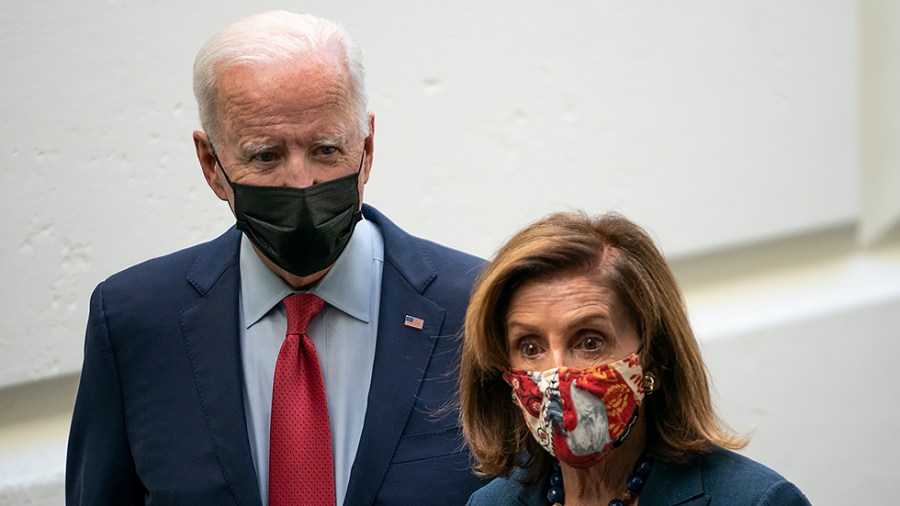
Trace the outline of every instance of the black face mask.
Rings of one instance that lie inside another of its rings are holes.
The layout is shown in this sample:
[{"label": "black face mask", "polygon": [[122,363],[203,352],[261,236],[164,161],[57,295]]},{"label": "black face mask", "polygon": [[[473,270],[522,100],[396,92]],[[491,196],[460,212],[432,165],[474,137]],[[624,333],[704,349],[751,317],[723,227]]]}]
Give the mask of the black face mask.
[{"label": "black face mask", "polygon": [[307,276],[320,271],[333,264],[348,244],[354,228],[362,217],[359,205],[358,179],[365,156],[364,151],[357,173],[303,188],[242,185],[231,181],[213,149],[214,156],[234,194],[234,212],[236,216],[236,227],[248,236],[252,243],[274,263],[286,271],[297,276]]}]

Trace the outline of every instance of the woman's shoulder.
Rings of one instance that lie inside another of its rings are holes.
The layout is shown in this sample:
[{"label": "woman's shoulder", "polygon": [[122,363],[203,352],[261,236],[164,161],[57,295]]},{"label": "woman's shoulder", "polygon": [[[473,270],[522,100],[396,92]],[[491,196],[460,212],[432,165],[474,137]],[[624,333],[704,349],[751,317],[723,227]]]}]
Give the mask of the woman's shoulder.
[{"label": "woman's shoulder", "polygon": [[[658,463],[648,479],[648,487],[655,481],[654,488],[664,488],[667,496],[674,494],[707,496],[718,504],[808,505],[809,501],[796,486],[774,470],[743,455],[725,449],[717,448],[709,452],[698,456],[695,460],[687,464],[678,464]],[[651,480],[655,473],[657,480]]]},{"label": "woman's shoulder", "polygon": [[744,479],[765,484],[787,481],[784,477],[774,470],[739,453],[721,448],[716,448],[708,453],[702,455],[702,468],[705,480],[730,479],[736,476],[740,476]]},{"label": "woman's shoulder", "polygon": [[532,487],[525,487],[520,481],[523,476],[521,469],[517,469],[509,478],[496,478],[483,487],[473,493],[466,506],[497,506],[512,505],[519,506],[523,504],[543,504],[547,502],[543,498],[543,488],[540,484]]}]

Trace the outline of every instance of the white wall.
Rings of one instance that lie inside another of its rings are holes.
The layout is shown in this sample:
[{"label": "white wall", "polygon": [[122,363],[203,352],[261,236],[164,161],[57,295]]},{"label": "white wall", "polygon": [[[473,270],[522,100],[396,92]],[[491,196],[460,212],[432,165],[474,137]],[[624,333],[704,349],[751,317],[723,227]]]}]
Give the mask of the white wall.
[{"label": "white wall", "polygon": [[[889,357],[896,355],[900,280],[900,206],[900,152],[893,141],[900,132],[899,58],[900,7],[889,1],[827,0],[487,2],[457,2],[303,2],[302,9],[343,23],[361,41],[368,65],[372,109],[376,115],[376,157],[366,199],[413,233],[485,256],[523,224],[559,208],[616,209],[650,228],[670,257],[685,290],[726,417],[737,428],[756,432],[746,453],[776,468],[801,486],[816,504],[887,501],[889,478],[872,469],[894,469],[898,463],[889,428],[900,425],[900,411],[890,406]],[[204,40],[231,20],[271,7],[297,8],[296,2],[117,2],[85,0],[78,2],[6,2],[0,22],[0,228],[7,239],[0,260],[7,283],[0,296],[7,315],[0,320],[0,504],[54,504],[60,501],[65,438],[78,373],[90,290],[107,275],[141,260],[214,237],[233,221],[226,207],[206,188],[189,137],[198,124],[190,84],[191,61]]]}]

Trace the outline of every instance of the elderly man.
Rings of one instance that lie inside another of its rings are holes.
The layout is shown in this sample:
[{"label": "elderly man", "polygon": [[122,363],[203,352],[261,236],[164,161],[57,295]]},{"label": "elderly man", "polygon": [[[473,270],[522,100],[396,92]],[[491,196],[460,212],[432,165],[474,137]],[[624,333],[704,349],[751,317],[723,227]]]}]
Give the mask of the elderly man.
[{"label": "elderly man", "polygon": [[193,139],[204,176],[213,192],[230,206],[238,224],[213,241],[132,267],[103,281],[92,295],[82,375],[70,434],[67,473],[67,501],[71,504],[430,504],[460,504],[483,482],[470,474],[468,456],[459,438],[456,414],[442,410],[453,397],[460,328],[471,284],[481,260],[408,235],[374,209],[362,204],[363,191],[372,169],[375,115],[367,112],[363,64],[358,46],[340,26],[318,18],[274,11],[245,19],[226,27],[203,46],[194,65],[194,87],[204,131],[194,131]]}]

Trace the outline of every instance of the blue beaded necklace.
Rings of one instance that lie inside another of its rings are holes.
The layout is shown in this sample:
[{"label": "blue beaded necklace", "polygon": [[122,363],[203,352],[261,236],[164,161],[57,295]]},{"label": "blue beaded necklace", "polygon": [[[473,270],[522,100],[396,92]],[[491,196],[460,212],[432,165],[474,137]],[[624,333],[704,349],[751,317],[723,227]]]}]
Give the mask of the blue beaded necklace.
[{"label": "blue beaded necklace", "polygon": [[[628,478],[626,482],[626,489],[623,495],[624,499],[614,499],[609,502],[607,506],[625,506],[640,494],[652,466],[652,458],[648,455],[643,455],[638,460],[634,470]],[[562,506],[564,502],[564,498],[563,480],[559,464],[558,462],[553,462],[553,470],[550,476],[550,487],[547,494],[547,498],[550,504],[554,506]]]}]

